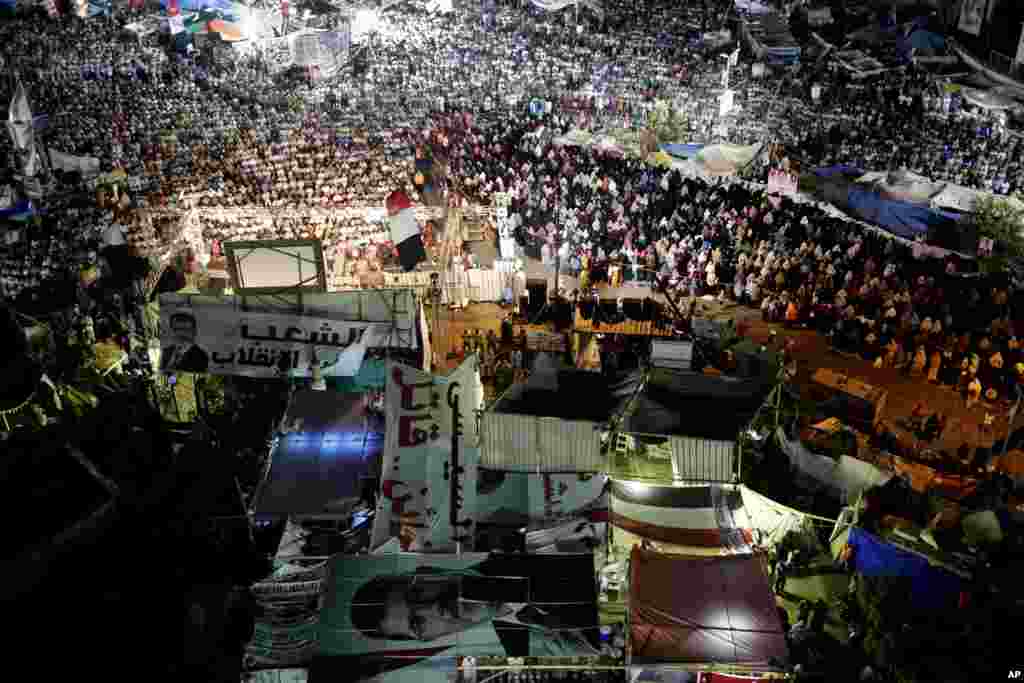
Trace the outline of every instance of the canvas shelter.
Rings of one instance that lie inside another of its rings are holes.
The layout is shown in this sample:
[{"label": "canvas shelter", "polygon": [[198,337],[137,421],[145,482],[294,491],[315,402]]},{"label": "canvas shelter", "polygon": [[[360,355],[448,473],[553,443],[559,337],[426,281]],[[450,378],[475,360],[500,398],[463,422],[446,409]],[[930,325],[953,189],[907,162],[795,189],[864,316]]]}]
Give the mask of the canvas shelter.
[{"label": "canvas shelter", "polygon": [[630,561],[630,591],[629,600],[631,665],[666,664],[717,665],[756,671],[769,671],[785,665],[788,655],[785,634],[762,561],[758,556],[696,557],[661,554],[634,547]]},{"label": "canvas shelter", "polygon": [[717,549],[723,552],[750,552],[751,524],[744,507],[740,488],[718,485],[694,486],[677,486],[621,481],[613,481],[611,488],[611,521],[614,526],[637,536],[672,546]]},{"label": "canvas shelter", "polygon": [[737,434],[750,422],[771,389],[773,377],[772,372],[760,373],[751,378],[711,376],[695,372],[658,369],[651,372],[641,391],[622,415],[619,425],[621,431],[626,434],[665,437],[671,454],[674,479],[679,481],[724,483],[733,481]]},{"label": "canvas shelter", "polygon": [[379,458],[383,448],[383,427],[365,413],[365,394],[302,390],[294,394],[282,423],[282,433],[273,446],[267,476],[257,492],[254,508],[257,514],[305,519],[346,516],[352,504],[360,498],[364,479],[371,476],[374,461]]}]

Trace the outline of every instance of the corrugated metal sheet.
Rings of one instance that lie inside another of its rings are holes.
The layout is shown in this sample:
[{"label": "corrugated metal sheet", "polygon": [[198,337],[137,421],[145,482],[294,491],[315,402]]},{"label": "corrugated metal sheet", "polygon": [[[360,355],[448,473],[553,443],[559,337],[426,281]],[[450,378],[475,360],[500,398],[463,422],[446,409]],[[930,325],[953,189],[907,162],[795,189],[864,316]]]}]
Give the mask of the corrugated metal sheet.
[{"label": "corrugated metal sheet", "polygon": [[512,471],[571,472],[598,472],[607,470],[607,458],[601,454],[599,425],[591,422],[563,420],[556,418],[487,412],[483,415],[481,465],[496,469]]},{"label": "corrugated metal sheet", "polygon": [[670,438],[674,475],[677,480],[726,483],[733,481],[733,470],[735,441],[728,441],[675,436]]}]

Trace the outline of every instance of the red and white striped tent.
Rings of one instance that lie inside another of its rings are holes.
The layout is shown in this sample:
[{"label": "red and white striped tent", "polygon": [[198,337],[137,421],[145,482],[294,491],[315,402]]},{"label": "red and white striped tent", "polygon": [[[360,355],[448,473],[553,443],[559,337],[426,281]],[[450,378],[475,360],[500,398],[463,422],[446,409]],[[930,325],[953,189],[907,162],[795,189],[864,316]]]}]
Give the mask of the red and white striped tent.
[{"label": "red and white striped tent", "polygon": [[752,536],[752,524],[744,508],[741,488],[727,485],[679,486],[621,481],[614,481],[611,488],[611,509],[610,520],[615,527],[640,537],[671,545],[697,548],[720,549],[725,552],[749,553]]}]

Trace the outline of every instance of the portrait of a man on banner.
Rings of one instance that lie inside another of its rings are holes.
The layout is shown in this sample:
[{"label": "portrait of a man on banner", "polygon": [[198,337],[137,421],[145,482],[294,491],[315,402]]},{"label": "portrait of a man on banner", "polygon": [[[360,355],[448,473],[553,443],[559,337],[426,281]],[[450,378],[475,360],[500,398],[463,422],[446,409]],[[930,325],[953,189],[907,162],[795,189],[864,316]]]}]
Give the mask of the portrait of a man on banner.
[{"label": "portrait of a man on banner", "polygon": [[516,554],[420,555],[406,553],[376,556],[340,556],[331,561],[319,636],[321,657],[336,658],[332,666],[349,665],[350,680],[390,673],[401,676],[409,666],[421,670],[425,660],[464,656],[567,656],[596,655],[599,651],[597,600],[593,555],[534,555]]}]

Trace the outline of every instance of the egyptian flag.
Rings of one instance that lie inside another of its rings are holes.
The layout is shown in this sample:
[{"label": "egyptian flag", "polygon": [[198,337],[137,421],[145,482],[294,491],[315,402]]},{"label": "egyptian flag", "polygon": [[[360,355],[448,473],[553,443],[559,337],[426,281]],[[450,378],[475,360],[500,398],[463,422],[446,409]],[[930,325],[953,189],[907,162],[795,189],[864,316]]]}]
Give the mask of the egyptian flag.
[{"label": "egyptian flag", "polygon": [[413,270],[419,262],[426,260],[426,254],[423,244],[420,230],[411,201],[405,193],[399,190],[389,195],[386,202],[391,241],[396,247],[403,270],[407,272]]},{"label": "egyptian flag", "polygon": [[740,490],[734,487],[717,485],[684,487],[616,481],[612,484],[611,521],[613,525],[641,537],[664,543],[682,546],[729,549],[747,551],[752,538],[750,521],[744,509]]}]

